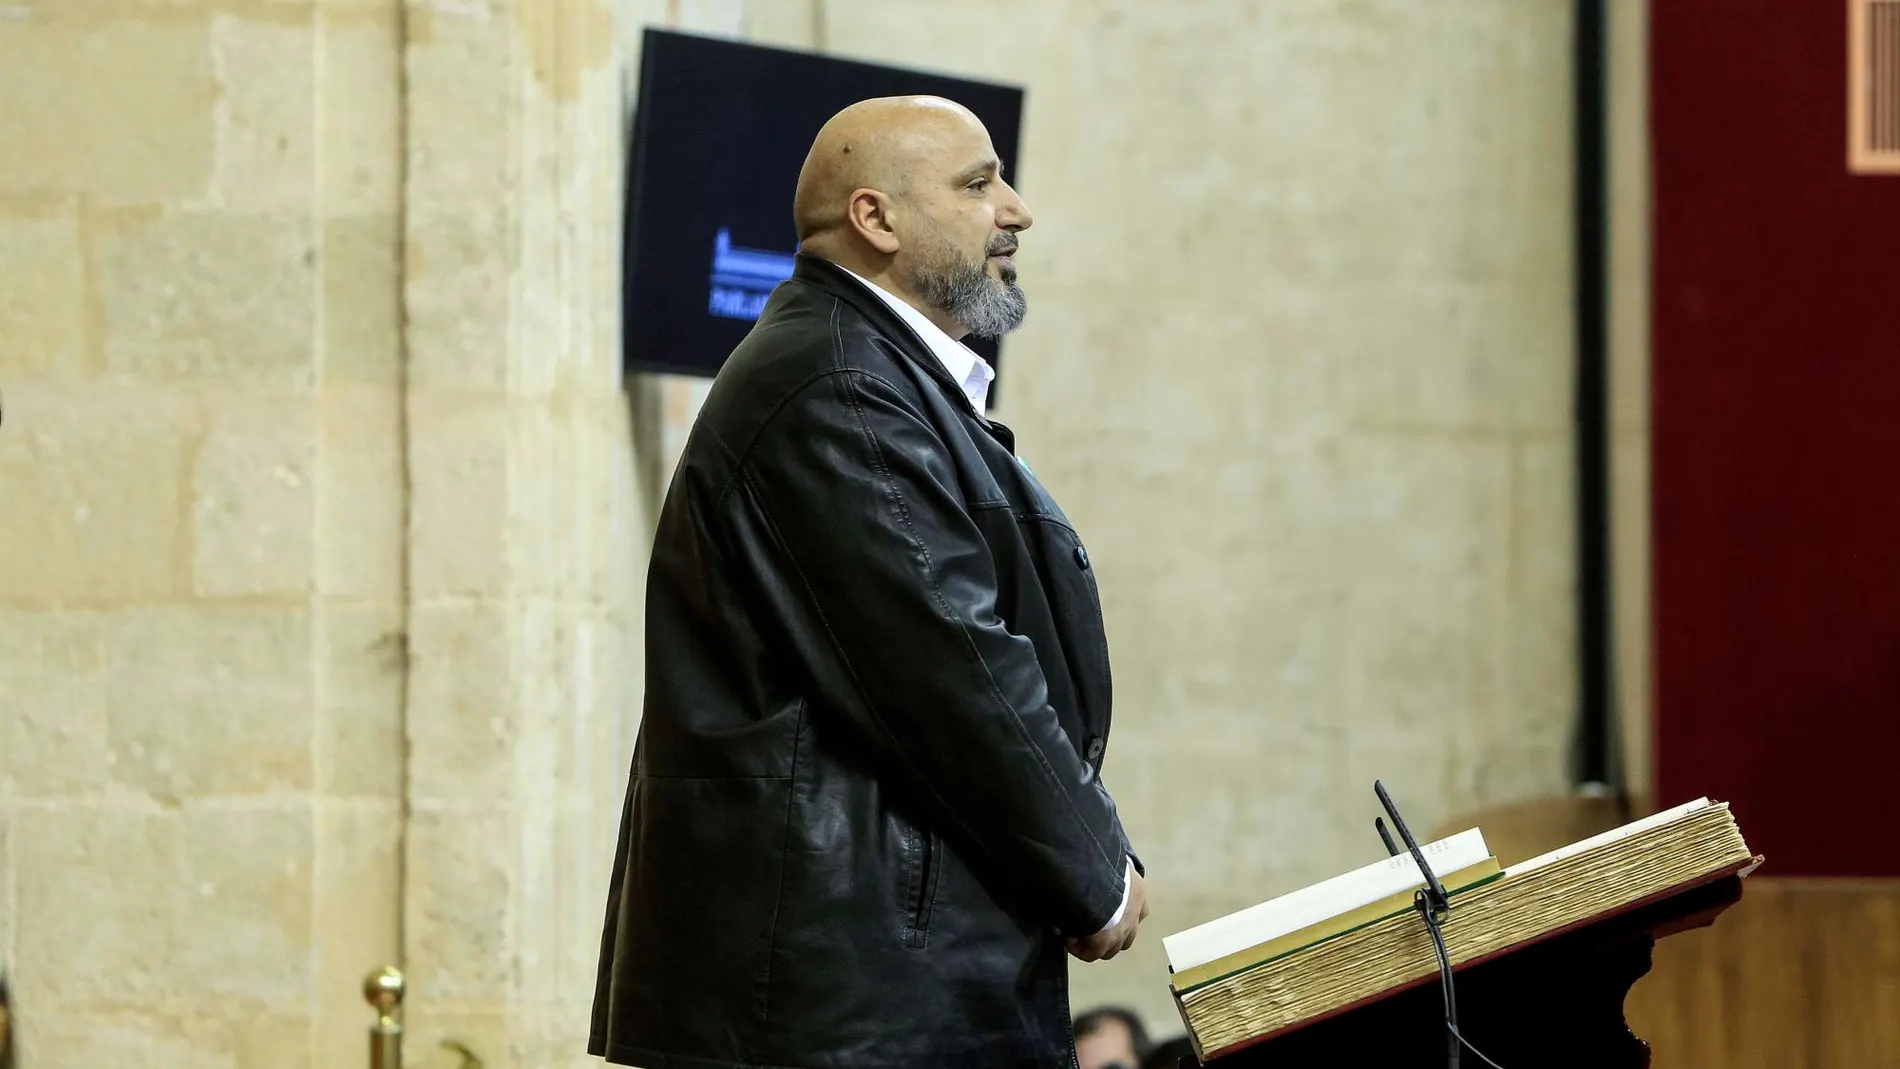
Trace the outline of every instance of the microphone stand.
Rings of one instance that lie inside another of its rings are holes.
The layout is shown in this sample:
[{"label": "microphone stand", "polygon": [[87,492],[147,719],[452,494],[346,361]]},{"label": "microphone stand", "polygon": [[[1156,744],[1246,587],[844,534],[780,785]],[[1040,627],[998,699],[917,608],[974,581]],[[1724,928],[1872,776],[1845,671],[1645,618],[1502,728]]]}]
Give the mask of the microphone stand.
[{"label": "microphone stand", "polygon": [[[1450,906],[1448,895],[1438,877],[1433,871],[1382,782],[1375,780],[1374,790],[1386,814],[1390,819],[1427,884],[1415,894],[1414,903],[1426,925],[1440,964],[1440,984],[1447,1028],[1447,1069],[1459,1069],[1463,1040],[1458,1030],[1454,977],[1441,929],[1442,922],[1449,918]],[[1385,818],[1375,818],[1375,827],[1390,855],[1397,856],[1401,850],[1386,827]]]}]

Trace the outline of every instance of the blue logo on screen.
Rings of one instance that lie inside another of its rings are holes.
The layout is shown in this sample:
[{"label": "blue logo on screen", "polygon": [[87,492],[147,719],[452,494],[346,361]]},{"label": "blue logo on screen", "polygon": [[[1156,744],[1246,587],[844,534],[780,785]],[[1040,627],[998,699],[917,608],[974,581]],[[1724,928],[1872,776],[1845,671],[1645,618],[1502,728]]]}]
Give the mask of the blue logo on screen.
[{"label": "blue logo on screen", "polygon": [[716,233],[708,311],[712,316],[749,321],[757,320],[773,289],[793,273],[794,259],[792,255],[763,250],[740,248],[731,245],[728,230],[722,228]]}]

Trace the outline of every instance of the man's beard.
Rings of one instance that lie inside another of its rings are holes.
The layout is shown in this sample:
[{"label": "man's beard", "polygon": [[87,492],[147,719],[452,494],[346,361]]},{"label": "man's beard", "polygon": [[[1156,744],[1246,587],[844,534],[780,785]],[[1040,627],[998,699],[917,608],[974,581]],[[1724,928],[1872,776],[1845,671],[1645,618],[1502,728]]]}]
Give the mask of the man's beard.
[{"label": "man's beard", "polygon": [[[986,273],[987,259],[972,263],[964,259],[955,247],[939,233],[931,234],[932,245],[923,261],[910,272],[909,285],[916,294],[979,338],[995,338],[1019,328],[1026,314],[1026,298],[1016,282],[1013,269],[1005,268],[1000,281]],[[985,255],[995,255],[1012,250],[1018,244],[1014,235],[1000,234],[992,238]]]}]

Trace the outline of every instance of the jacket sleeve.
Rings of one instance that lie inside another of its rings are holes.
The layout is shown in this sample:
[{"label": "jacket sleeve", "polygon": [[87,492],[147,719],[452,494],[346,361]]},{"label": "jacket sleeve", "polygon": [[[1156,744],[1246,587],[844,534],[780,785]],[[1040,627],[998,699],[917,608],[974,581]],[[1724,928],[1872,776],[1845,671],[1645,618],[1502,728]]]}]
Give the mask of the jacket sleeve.
[{"label": "jacket sleeve", "polygon": [[785,595],[803,604],[816,625],[789,629],[828,705],[842,712],[854,734],[956,840],[977,852],[971,860],[1045,904],[1047,921],[1067,935],[1100,931],[1121,903],[1127,857],[1115,808],[1058,723],[1032,643],[1007,629],[997,611],[997,577],[988,548],[965,504],[949,452],[934,430],[893,385],[864,372],[839,370],[810,383],[786,405],[747,452],[742,468],[743,491],[786,559]]},{"label": "jacket sleeve", "polygon": [[[1146,874],[1145,866],[1141,858],[1126,835],[1125,827],[1121,824],[1117,813],[1117,826],[1121,834],[1121,850],[1136,872],[1145,878]],[[1114,804],[1112,796],[1098,775],[1097,781],[1110,808],[1114,810]]]}]

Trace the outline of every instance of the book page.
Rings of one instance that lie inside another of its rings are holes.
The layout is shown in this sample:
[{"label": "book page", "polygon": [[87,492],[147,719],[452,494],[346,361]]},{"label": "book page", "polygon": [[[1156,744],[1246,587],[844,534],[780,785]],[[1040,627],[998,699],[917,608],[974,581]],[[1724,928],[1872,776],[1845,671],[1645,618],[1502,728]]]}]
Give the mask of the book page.
[{"label": "book page", "polygon": [[1506,877],[1528,872],[1587,850],[1612,843],[1663,825],[1713,804],[1704,797],[1652,815],[1518,863],[1503,870]]},{"label": "book page", "polygon": [[[1196,967],[1379,900],[1423,886],[1424,878],[1408,851],[1164,938],[1163,942],[1171,969],[1177,972]],[[1479,863],[1491,855],[1479,829],[1471,829],[1420,847],[1435,874],[1445,875]]]}]

